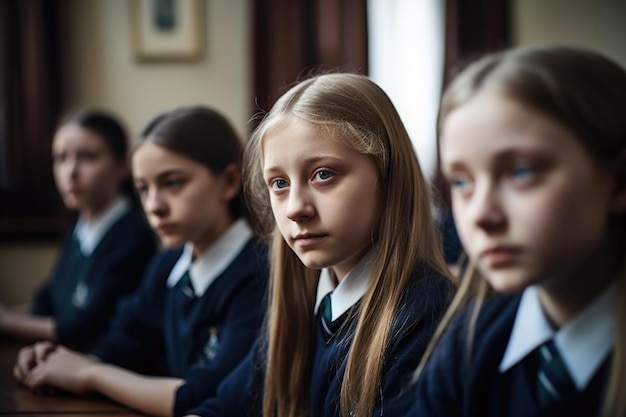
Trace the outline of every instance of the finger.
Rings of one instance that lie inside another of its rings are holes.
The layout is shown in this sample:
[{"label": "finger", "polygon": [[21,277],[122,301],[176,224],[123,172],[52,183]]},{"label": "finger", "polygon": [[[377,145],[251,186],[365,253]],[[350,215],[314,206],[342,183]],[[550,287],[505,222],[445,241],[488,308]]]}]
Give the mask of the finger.
[{"label": "finger", "polygon": [[23,380],[26,375],[36,364],[36,362],[33,348],[30,346],[21,349],[18,354],[15,366],[14,367],[14,373],[19,380]]},{"label": "finger", "polygon": [[30,390],[36,393],[39,393],[41,388],[43,384],[43,377],[44,373],[39,366],[32,369],[26,376],[24,380],[24,385]]},{"label": "finger", "polygon": [[48,355],[56,349],[56,345],[55,345],[50,342],[46,341],[44,342],[40,342],[35,345],[35,360],[36,364],[40,364],[46,361]]}]

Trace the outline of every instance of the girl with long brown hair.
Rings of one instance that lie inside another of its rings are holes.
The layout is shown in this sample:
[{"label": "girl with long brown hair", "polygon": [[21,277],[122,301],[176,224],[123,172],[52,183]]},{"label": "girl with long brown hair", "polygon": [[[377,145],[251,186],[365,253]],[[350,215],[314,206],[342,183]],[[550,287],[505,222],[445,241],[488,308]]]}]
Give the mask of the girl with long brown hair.
[{"label": "girl with long brown hair", "polygon": [[626,71],[611,60],[595,52],[568,47],[538,46],[489,55],[470,66],[453,82],[443,97],[440,118],[442,168],[450,183],[453,211],[470,264],[458,293],[418,371],[416,396],[411,416],[626,416],[626,361],[623,354],[626,337],[626,157]]},{"label": "girl with long brown hair", "polygon": [[424,350],[453,291],[431,216],[429,192],[407,133],[391,101],[381,88],[365,76],[345,73],[317,75],[298,84],[281,97],[256,129],[246,149],[245,186],[254,208],[260,233],[271,239],[271,284],[265,332],[258,346],[220,387],[218,395],[191,412],[203,416],[230,416],[253,415],[295,417],[396,415],[402,408],[405,389],[420,353]]}]

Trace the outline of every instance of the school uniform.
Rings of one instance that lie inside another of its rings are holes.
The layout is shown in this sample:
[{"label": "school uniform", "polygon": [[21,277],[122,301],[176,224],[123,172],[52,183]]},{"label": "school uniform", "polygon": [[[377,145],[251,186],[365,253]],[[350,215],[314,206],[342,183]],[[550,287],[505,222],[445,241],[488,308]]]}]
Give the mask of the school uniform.
[{"label": "school uniform", "polygon": [[[416,282],[409,287],[394,321],[385,361],[381,389],[381,399],[374,415],[397,415],[407,403],[401,400],[409,383],[410,377],[431,337],[441,316],[445,311],[453,292],[453,286],[449,281],[425,267],[416,268],[415,277]],[[322,270],[318,286],[317,300],[314,313],[318,313],[326,294],[332,291],[330,302],[334,322],[346,320],[331,337],[321,324],[316,325],[316,335],[312,371],[310,379],[310,416],[327,417],[340,415],[340,390],[345,371],[347,355],[355,329],[360,300],[366,292],[371,281],[372,263],[374,256],[373,252],[362,259],[335,288],[334,280],[327,269]],[[266,353],[261,347],[265,344],[260,342],[237,368],[219,387],[217,395],[204,401],[200,406],[188,412],[202,417],[217,416],[224,417],[249,415],[260,416],[266,358]]]},{"label": "school uniform", "polygon": [[189,243],[182,248],[166,250],[156,256],[149,268],[144,281],[135,296],[124,302],[115,317],[112,329],[95,348],[92,353],[104,362],[111,363],[140,373],[169,376],[185,379],[185,383],[176,391],[175,405],[182,413],[214,393],[218,384],[244,357],[257,337],[262,318],[268,271],[267,248],[254,237],[250,228],[244,220],[239,220],[225,232],[215,244],[192,262],[192,247]]},{"label": "school uniform", "polygon": [[[443,335],[417,384],[413,406],[409,415],[435,417],[474,416],[479,417],[500,416],[598,416],[607,381],[613,344],[615,293],[614,285],[595,299],[585,310],[556,331],[551,328],[542,311],[536,287],[529,287],[521,295],[496,297],[486,301],[479,315],[470,353],[467,342],[467,312],[459,315]],[[558,354],[571,376],[572,390],[542,405],[538,392],[539,368],[536,351],[547,340],[553,340]]]},{"label": "school uniform", "polygon": [[37,316],[52,316],[55,320],[55,330],[57,342],[83,352],[89,350],[109,328],[110,320],[113,315],[119,300],[133,292],[140,282],[148,263],[157,251],[157,242],[143,215],[133,207],[129,201],[123,198],[118,198],[95,221],[87,222],[80,217],[71,233],[65,239],[58,259],[50,277],[36,294],[32,307],[32,313]]}]

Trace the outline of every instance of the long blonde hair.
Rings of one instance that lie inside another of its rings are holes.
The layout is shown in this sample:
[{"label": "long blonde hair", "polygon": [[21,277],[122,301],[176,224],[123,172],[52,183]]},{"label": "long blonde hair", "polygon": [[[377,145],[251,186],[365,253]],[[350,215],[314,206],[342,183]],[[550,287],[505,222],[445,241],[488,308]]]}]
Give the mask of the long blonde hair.
[{"label": "long blonde hair", "polygon": [[[486,56],[472,64],[455,79],[443,96],[439,118],[440,129],[449,113],[467,102],[482,88],[494,88],[525,105],[540,111],[570,129],[581,142],[593,158],[604,164],[625,164],[622,160],[626,145],[626,71],[610,60],[594,52],[575,48],[552,46],[537,46],[511,50]],[[622,256],[623,261],[616,273],[619,279],[616,312],[615,346],[613,352],[608,385],[603,404],[602,417],[626,416],[626,398],[621,391],[626,385],[626,360],[625,356],[626,330],[626,256]],[[468,346],[472,346],[473,330],[481,303],[494,291],[471,263],[461,282],[461,286],[439,326],[414,376],[415,381],[431,355],[438,340],[449,322],[461,308],[471,305],[470,324]],[[615,236],[617,247],[626,248],[626,213],[611,218],[611,231]],[[626,187],[626,168],[621,166],[622,187]]]},{"label": "long blonde hair", "polygon": [[381,388],[382,372],[391,326],[402,296],[412,280],[412,272],[419,261],[443,275],[448,275],[434,227],[430,209],[429,191],[405,128],[389,98],[380,87],[363,75],[337,73],[319,75],[299,83],[281,97],[255,130],[245,152],[245,191],[254,209],[258,231],[271,239],[272,267],[267,323],[268,327],[267,365],[263,398],[263,412],[264,416],[300,417],[309,415],[309,388],[315,332],[313,312],[319,273],[305,267],[287,245],[276,228],[270,207],[268,191],[261,174],[262,140],[279,124],[295,117],[342,144],[371,157],[377,166],[382,211],[375,235],[380,250],[374,266],[374,278],[361,303],[341,390],[341,413],[346,417],[351,414],[361,416],[372,415]]}]

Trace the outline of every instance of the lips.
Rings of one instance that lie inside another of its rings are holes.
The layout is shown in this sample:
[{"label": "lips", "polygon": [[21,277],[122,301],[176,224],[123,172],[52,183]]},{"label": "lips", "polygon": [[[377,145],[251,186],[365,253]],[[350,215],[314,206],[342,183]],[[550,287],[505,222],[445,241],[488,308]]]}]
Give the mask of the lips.
[{"label": "lips", "polygon": [[175,225],[171,224],[163,223],[156,226],[156,229],[159,234],[165,235],[173,233],[175,230]]},{"label": "lips", "polygon": [[325,234],[303,233],[305,234],[300,234],[296,235],[293,239],[295,244],[301,247],[307,247],[315,245],[322,241],[327,235]]},{"label": "lips", "polygon": [[521,252],[521,249],[516,247],[510,246],[497,246],[481,252],[479,256],[480,260],[486,263],[491,267],[502,267],[510,265],[515,261]]},{"label": "lips", "polygon": [[82,189],[76,186],[67,186],[69,187],[65,188],[65,192],[70,195],[78,195],[82,193]]}]

